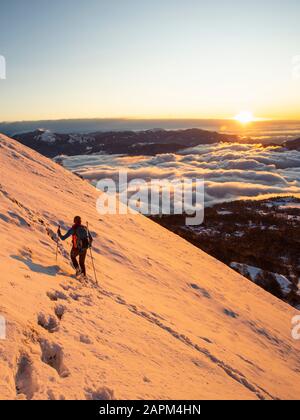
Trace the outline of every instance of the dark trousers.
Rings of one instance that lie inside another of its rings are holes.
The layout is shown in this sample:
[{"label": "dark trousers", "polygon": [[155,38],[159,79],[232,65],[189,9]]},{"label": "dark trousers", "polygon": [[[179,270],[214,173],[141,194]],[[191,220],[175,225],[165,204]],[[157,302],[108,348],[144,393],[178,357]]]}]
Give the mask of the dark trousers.
[{"label": "dark trousers", "polygon": [[[87,249],[83,249],[81,250],[74,248],[72,248],[71,253],[71,258],[73,265],[76,270],[80,267],[83,275],[85,276],[86,274],[85,261],[87,253]],[[77,258],[79,255],[79,265],[77,259]]]}]

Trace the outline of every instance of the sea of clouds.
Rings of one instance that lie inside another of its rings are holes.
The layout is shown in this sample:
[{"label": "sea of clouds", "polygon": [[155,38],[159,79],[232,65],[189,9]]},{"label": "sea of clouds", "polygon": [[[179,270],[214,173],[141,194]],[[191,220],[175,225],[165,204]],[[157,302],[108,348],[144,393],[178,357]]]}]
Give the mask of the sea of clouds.
[{"label": "sea of clouds", "polygon": [[295,195],[300,196],[300,152],[285,149],[275,146],[264,147],[260,145],[232,143],[221,143],[210,145],[203,145],[188,149],[178,153],[161,154],[153,157],[145,156],[134,157],[115,155],[92,155],[65,157],[64,166],[80,175],[94,184],[103,178],[118,179],[119,171],[124,169],[128,171],[128,179],[142,179],[148,181],[152,179],[169,180],[184,178],[205,179],[205,199],[206,205],[239,199],[258,198],[263,198],[276,195]]}]

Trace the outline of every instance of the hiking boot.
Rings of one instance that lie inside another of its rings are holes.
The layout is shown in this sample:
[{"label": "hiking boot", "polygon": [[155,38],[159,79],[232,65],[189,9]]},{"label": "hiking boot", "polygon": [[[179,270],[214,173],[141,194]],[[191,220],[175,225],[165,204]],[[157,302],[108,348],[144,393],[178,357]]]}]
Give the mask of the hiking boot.
[{"label": "hiking boot", "polygon": [[85,275],[81,274],[78,278],[79,282],[80,282],[85,285],[88,285],[88,277]]}]

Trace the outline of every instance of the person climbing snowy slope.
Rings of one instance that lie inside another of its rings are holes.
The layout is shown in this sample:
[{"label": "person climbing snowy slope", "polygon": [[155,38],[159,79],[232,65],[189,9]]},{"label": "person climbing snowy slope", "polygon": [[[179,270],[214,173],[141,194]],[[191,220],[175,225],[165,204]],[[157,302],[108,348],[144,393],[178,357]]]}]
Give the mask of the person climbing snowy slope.
[{"label": "person climbing snowy slope", "polygon": [[[57,233],[60,239],[64,241],[72,236],[72,247],[70,255],[73,266],[76,271],[76,276],[81,276],[86,277],[86,271],[85,262],[88,249],[91,247],[93,239],[87,227],[82,225],[82,221],[80,216],[76,216],[74,219],[74,224],[70,230],[64,235],[62,235],[60,227],[58,229]],[[79,256],[79,264],[77,259]]]}]

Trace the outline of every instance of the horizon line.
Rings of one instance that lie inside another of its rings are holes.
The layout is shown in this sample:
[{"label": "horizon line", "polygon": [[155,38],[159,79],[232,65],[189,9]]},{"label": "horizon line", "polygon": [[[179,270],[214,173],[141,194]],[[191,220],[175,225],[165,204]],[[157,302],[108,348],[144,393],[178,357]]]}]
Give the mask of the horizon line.
[{"label": "horizon line", "polygon": [[[235,117],[226,118],[208,117],[210,118],[196,117],[132,117],[74,117],[69,118],[49,118],[31,119],[9,120],[0,121],[0,124],[30,123],[35,122],[46,121],[224,121],[233,122],[239,124]],[[292,119],[274,118],[261,118],[257,117],[252,121],[248,123],[250,125],[254,123],[261,122],[300,122],[300,117]]]}]

